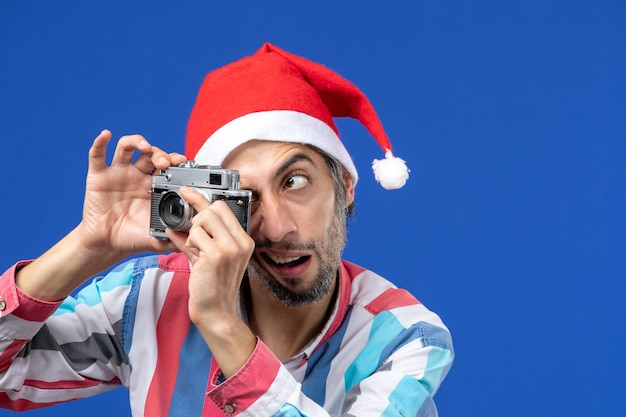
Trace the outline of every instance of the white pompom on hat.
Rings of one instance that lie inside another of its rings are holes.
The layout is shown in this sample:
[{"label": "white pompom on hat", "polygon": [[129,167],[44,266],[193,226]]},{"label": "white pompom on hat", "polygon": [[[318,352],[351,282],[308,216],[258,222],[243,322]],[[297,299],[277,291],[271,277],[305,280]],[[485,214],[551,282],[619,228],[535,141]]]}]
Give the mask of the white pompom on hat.
[{"label": "white pompom on hat", "polygon": [[358,175],[351,157],[340,139],[333,117],[349,117],[359,120],[381,147],[385,155],[384,160],[375,160],[372,164],[376,180],[386,189],[401,188],[407,180],[409,171],[404,161],[393,156],[391,144],[373,107],[368,99],[356,86],[328,68],[265,43],[254,55],[239,60],[211,72],[206,76],[200,89],[187,126],[186,156],[202,164],[221,165],[228,154],[240,145],[251,140],[267,140],[308,144],[316,146],[339,160],[352,176],[355,186],[358,179]]}]

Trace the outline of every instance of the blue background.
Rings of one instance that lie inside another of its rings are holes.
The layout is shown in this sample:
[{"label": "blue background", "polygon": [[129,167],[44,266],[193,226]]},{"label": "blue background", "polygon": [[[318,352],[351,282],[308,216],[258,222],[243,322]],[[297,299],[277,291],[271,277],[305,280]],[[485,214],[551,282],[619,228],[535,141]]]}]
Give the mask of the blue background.
[{"label": "blue background", "polygon": [[[398,155],[408,161],[412,176],[403,190],[387,192],[375,183],[369,164],[383,153],[356,120],[342,120],[337,123],[360,171],[357,214],[350,228],[345,258],[371,268],[414,292],[423,303],[440,314],[452,331],[457,354],[455,365],[436,397],[441,416],[565,416],[626,415],[624,396],[626,314],[623,309],[626,189],[626,2],[618,0],[468,1],[452,0],[318,1],[62,1],[0,0],[0,136],[2,155],[0,270],[19,259],[36,257],[79,222],[90,141],[105,127],[116,136],[139,132],[167,151],[182,151],[187,119],[205,72],[254,52],[265,40],[326,65],[353,81],[372,99]],[[129,416],[126,391],[120,389],[94,398],[24,415],[35,416]]]}]

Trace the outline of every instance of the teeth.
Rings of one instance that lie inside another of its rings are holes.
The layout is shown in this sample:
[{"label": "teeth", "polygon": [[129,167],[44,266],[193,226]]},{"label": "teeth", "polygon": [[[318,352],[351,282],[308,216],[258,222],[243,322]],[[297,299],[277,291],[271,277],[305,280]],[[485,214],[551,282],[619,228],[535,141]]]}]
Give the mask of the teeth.
[{"label": "teeth", "polygon": [[268,257],[274,262],[278,264],[284,264],[295,261],[296,260],[300,258],[301,257],[280,257],[267,254]]}]

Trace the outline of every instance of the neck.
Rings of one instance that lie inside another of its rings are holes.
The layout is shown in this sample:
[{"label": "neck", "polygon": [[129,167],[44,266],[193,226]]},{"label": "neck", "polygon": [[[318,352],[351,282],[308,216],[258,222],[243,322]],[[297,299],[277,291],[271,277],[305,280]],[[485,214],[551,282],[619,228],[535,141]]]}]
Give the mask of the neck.
[{"label": "neck", "polygon": [[314,338],[320,333],[330,316],[335,303],[338,287],[337,278],[333,281],[331,290],[321,301],[298,307],[287,307],[273,296],[268,294],[268,291],[249,278],[243,292],[249,325],[253,333],[259,337],[281,361],[285,361],[298,353]]}]

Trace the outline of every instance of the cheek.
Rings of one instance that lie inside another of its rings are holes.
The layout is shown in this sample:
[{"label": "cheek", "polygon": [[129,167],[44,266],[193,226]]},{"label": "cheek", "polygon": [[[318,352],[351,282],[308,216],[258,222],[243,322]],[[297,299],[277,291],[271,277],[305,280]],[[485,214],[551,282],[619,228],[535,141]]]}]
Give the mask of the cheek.
[{"label": "cheek", "polygon": [[[285,220],[289,220],[295,223],[300,234],[305,234],[309,235],[318,231],[323,231],[330,225],[335,214],[334,202],[317,202],[317,204],[310,200],[308,204],[294,204],[285,211],[283,213]],[[250,233],[253,237],[260,230],[263,219],[260,209],[252,212],[250,220]]]},{"label": "cheek", "polygon": [[335,207],[333,199],[329,199],[321,201],[311,201],[306,205],[295,210],[297,214],[297,222],[299,229],[314,233],[317,231],[323,232],[331,224],[335,215]]}]

